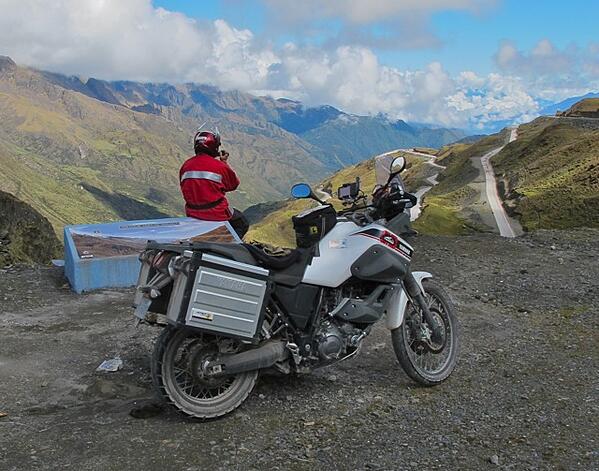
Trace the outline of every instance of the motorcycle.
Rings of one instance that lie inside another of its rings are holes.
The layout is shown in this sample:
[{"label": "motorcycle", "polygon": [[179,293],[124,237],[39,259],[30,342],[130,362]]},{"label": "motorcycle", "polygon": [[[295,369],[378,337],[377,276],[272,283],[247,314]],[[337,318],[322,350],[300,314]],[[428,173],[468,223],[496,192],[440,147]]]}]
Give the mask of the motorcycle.
[{"label": "motorcycle", "polygon": [[455,368],[459,349],[459,325],[454,305],[448,293],[426,272],[411,272],[410,265],[414,249],[401,235],[410,223],[405,210],[416,203],[416,198],[403,189],[399,175],[405,167],[405,160],[399,156],[389,165],[387,183],[376,187],[370,202],[361,189],[359,180],[339,187],[337,195],[344,205],[340,212],[317,197],[309,185],[302,183],[293,186],[291,193],[294,198],[310,198],[320,204],[292,217],[298,247],[275,257],[256,245],[208,243],[164,244],[150,243],[140,257],[142,263],[134,305],[136,318],[148,324],[166,323],[154,346],[152,361],[152,380],[158,396],[189,416],[205,419],[223,416],[240,406],[252,391],[261,370],[272,369],[284,374],[301,374],[351,358],[359,353],[364,340],[377,322],[383,321],[390,331],[394,351],[401,366],[410,378],[425,386],[435,385],[447,379]]}]

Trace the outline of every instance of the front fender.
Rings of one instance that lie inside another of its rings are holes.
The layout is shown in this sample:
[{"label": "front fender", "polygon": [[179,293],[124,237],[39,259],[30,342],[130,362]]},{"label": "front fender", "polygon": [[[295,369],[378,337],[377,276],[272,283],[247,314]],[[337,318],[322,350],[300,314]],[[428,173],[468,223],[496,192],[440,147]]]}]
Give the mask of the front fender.
[{"label": "front fender", "polygon": [[[406,308],[408,301],[408,297],[406,293],[399,284],[397,286],[395,292],[391,297],[386,307],[387,316],[386,317],[386,326],[389,330],[393,330],[401,326],[404,318]],[[412,274],[423,292],[422,280],[428,278],[432,278],[432,274],[427,272],[413,272]]]}]

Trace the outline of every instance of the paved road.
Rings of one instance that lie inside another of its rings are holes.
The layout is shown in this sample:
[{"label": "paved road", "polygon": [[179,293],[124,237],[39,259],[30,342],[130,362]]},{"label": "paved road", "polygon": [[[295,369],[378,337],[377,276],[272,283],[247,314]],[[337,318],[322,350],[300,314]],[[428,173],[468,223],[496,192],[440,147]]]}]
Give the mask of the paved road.
[{"label": "paved road", "polygon": [[[509,220],[497,191],[497,185],[493,169],[490,160],[493,156],[500,152],[505,146],[503,146],[486,153],[481,159],[481,163],[485,174],[486,184],[486,195],[501,236],[514,238],[516,235],[510,224]],[[517,127],[511,130],[509,142],[513,142],[517,137]]]},{"label": "paved road", "polygon": [[[415,206],[410,209],[410,220],[414,221],[421,215],[422,209],[423,198],[426,193],[432,189],[432,187],[439,183],[437,179],[439,172],[425,179],[431,185],[424,186],[419,188],[414,195],[416,196],[417,202]],[[425,157],[427,158],[426,164],[441,169],[447,168],[434,162],[435,156],[428,154],[407,150],[402,150],[402,151],[413,155]]]}]

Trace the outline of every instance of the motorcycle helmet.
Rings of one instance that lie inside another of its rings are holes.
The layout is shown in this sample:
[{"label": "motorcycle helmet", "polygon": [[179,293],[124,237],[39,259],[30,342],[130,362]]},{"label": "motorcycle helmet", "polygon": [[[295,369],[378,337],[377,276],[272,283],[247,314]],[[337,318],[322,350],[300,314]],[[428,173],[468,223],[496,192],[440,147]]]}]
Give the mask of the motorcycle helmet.
[{"label": "motorcycle helmet", "polygon": [[208,131],[198,131],[194,137],[194,150],[197,155],[201,153],[205,153],[214,157],[217,157],[219,154],[219,148],[221,144],[221,140],[218,131],[214,132]]}]

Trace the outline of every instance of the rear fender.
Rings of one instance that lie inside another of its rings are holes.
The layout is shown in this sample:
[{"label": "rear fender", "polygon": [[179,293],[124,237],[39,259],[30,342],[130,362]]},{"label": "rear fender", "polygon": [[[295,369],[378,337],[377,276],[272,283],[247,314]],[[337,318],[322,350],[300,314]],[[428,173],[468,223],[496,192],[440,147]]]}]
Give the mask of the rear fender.
[{"label": "rear fender", "polygon": [[[387,313],[386,322],[386,327],[390,330],[394,330],[402,325],[408,301],[408,297],[403,288],[399,285],[396,286],[395,293],[390,298],[389,302],[386,308]],[[425,272],[413,272],[412,274],[423,292],[422,280],[429,278],[432,278],[432,274]]]}]

